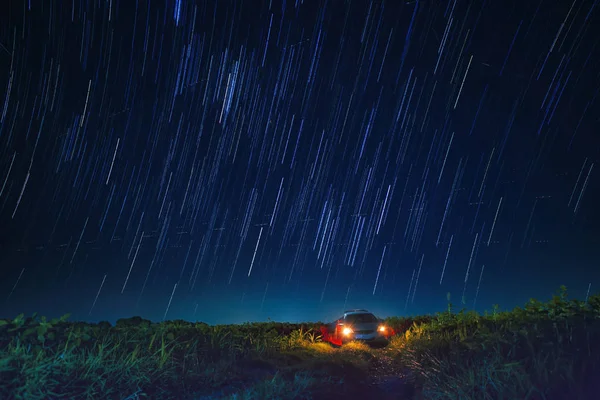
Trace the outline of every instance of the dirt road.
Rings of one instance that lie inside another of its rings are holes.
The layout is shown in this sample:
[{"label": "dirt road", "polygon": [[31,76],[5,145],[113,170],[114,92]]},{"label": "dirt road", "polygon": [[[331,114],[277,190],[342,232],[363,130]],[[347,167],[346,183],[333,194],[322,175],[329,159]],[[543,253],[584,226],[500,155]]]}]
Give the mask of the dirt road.
[{"label": "dirt road", "polygon": [[313,399],[318,400],[323,400],[339,398],[348,399],[408,400],[419,398],[411,379],[410,372],[400,366],[398,362],[393,359],[388,350],[384,348],[373,351],[374,357],[370,362],[367,370],[356,368],[348,366],[342,385],[324,386],[314,392]]},{"label": "dirt road", "polygon": [[287,354],[285,362],[270,360],[250,360],[240,362],[238,368],[243,374],[225,384],[220,388],[194,398],[194,400],[211,400],[227,398],[296,398],[291,393],[283,394],[260,394],[248,389],[261,382],[268,382],[275,376],[287,377],[287,382],[294,381],[294,374],[306,372],[318,381],[307,390],[302,390],[297,399],[310,400],[331,400],[335,399],[354,400],[416,400],[420,398],[416,391],[410,374],[393,356],[393,351],[389,348],[354,351],[350,348],[334,348],[332,355],[340,355],[336,352],[347,352],[343,359],[334,359],[325,355],[308,359]]}]

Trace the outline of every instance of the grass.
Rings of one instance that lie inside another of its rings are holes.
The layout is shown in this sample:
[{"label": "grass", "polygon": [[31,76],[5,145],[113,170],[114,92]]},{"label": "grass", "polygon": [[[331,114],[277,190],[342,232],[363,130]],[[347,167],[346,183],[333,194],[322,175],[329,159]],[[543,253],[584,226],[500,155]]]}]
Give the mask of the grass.
[{"label": "grass", "polygon": [[365,388],[374,363],[385,355],[412,376],[410,383],[422,394],[414,396],[429,399],[592,399],[599,392],[600,360],[600,295],[589,296],[587,303],[569,299],[564,287],[546,303],[530,300],[524,307],[501,312],[497,307],[483,315],[464,310],[455,312],[450,302],[446,311],[434,315],[411,318],[391,317],[385,322],[398,333],[385,350],[375,350],[356,342],[337,348],[321,341],[320,323],[305,324],[263,323],[212,326],[178,320],[155,323],[136,317],[117,321],[115,326],[105,322],[97,324],[68,321],[68,316],[52,320],[36,316],[0,320],[0,398],[13,399],[132,399],[150,398],[173,399],[302,399],[319,398],[319,393],[356,393]]},{"label": "grass", "polygon": [[193,399],[204,397],[241,399],[302,398],[309,388],[325,383],[334,384],[343,378],[331,373],[335,366],[357,362],[357,346],[349,346],[340,351],[320,341],[319,324],[294,324],[270,323],[211,326],[201,323],[174,321],[155,323],[136,317],[117,321],[116,327],[107,323],[91,324],[67,321],[68,316],[50,321],[43,317],[20,315],[12,320],[0,320],[0,398],[30,399],[78,398],[132,399],[136,398]]},{"label": "grass", "polygon": [[[405,333],[394,338],[390,346],[395,353],[396,359],[416,373],[418,385],[422,386],[424,398],[432,399],[594,399],[600,391],[600,385],[597,378],[600,374],[600,295],[589,297],[587,302],[568,299],[566,288],[561,286],[561,290],[546,303],[532,299],[524,307],[505,312],[499,312],[496,306],[492,312],[483,315],[463,310],[455,314],[450,303],[448,311],[413,324]],[[387,323],[400,325],[408,322],[401,319],[392,319]]]}]

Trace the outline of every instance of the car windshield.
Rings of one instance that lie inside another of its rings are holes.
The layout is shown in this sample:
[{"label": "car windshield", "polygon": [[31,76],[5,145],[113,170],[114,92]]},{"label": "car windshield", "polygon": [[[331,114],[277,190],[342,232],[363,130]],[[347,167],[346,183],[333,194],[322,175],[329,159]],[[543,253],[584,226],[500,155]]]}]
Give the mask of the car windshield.
[{"label": "car windshield", "polygon": [[354,324],[369,323],[373,323],[378,321],[378,320],[373,314],[369,313],[362,313],[358,314],[350,314],[345,317],[345,320],[349,323]]}]

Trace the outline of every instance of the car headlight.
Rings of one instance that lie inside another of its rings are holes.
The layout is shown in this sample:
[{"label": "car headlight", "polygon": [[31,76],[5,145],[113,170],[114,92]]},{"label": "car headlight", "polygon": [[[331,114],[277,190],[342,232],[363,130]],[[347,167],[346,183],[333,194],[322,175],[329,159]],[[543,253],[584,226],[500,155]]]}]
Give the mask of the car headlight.
[{"label": "car headlight", "polygon": [[347,336],[353,333],[353,330],[352,329],[348,327],[344,327],[342,331],[343,335]]},{"label": "car headlight", "polygon": [[378,331],[381,333],[386,333],[387,329],[387,327],[383,325],[381,325],[378,327]]}]

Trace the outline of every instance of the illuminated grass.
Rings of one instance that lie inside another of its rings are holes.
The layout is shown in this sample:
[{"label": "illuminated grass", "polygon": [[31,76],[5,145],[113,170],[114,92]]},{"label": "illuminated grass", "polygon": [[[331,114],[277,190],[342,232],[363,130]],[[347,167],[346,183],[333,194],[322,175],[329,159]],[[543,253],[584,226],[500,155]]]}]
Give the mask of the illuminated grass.
[{"label": "illuminated grass", "polygon": [[240,398],[285,398],[291,393],[296,398],[313,385],[331,381],[331,377],[320,373],[336,363],[349,363],[347,352],[336,352],[329,344],[320,342],[319,324],[282,324],[278,323],[211,326],[180,321],[171,321],[155,324],[137,317],[118,321],[115,327],[107,323],[91,324],[67,322],[67,317],[49,321],[43,317],[26,318],[21,315],[12,320],[0,320],[0,398],[31,399],[43,399],[63,397],[120,399],[137,397],[191,399],[212,395],[219,396],[236,395]]},{"label": "illuminated grass", "polygon": [[21,315],[12,320],[0,320],[0,398],[29,399],[82,398],[125,399],[150,398],[195,400],[206,398],[253,399],[310,399],[313,393],[322,393],[324,397],[360,389],[373,390],[369,383],[372,366],[386,358],[395,362],[394,375],[403,370],[402,376],[428,399],[460,398],[465,399],[585,399],[600,391],[597,378],[600,374],[600,295],[590,296],[586,303],[568,299],[564,288],[546,304],[533,300],[511,312],[500,312],[497,308],[483,316],[467,311],[453,312],[451,303],[447,311],[436,315],[413,318],[389,318],[385,323],[398,332],[385,350],[377,350],[358,342],[351,342],[339,348],[321,341],[320,324],[287,324],[269,323],[217,326],[181,321],[169,321],[158,324],[137,317],[118,321],[116,325],[67,322],[67,317],[51,320],[34,315],[27,319]]}]

